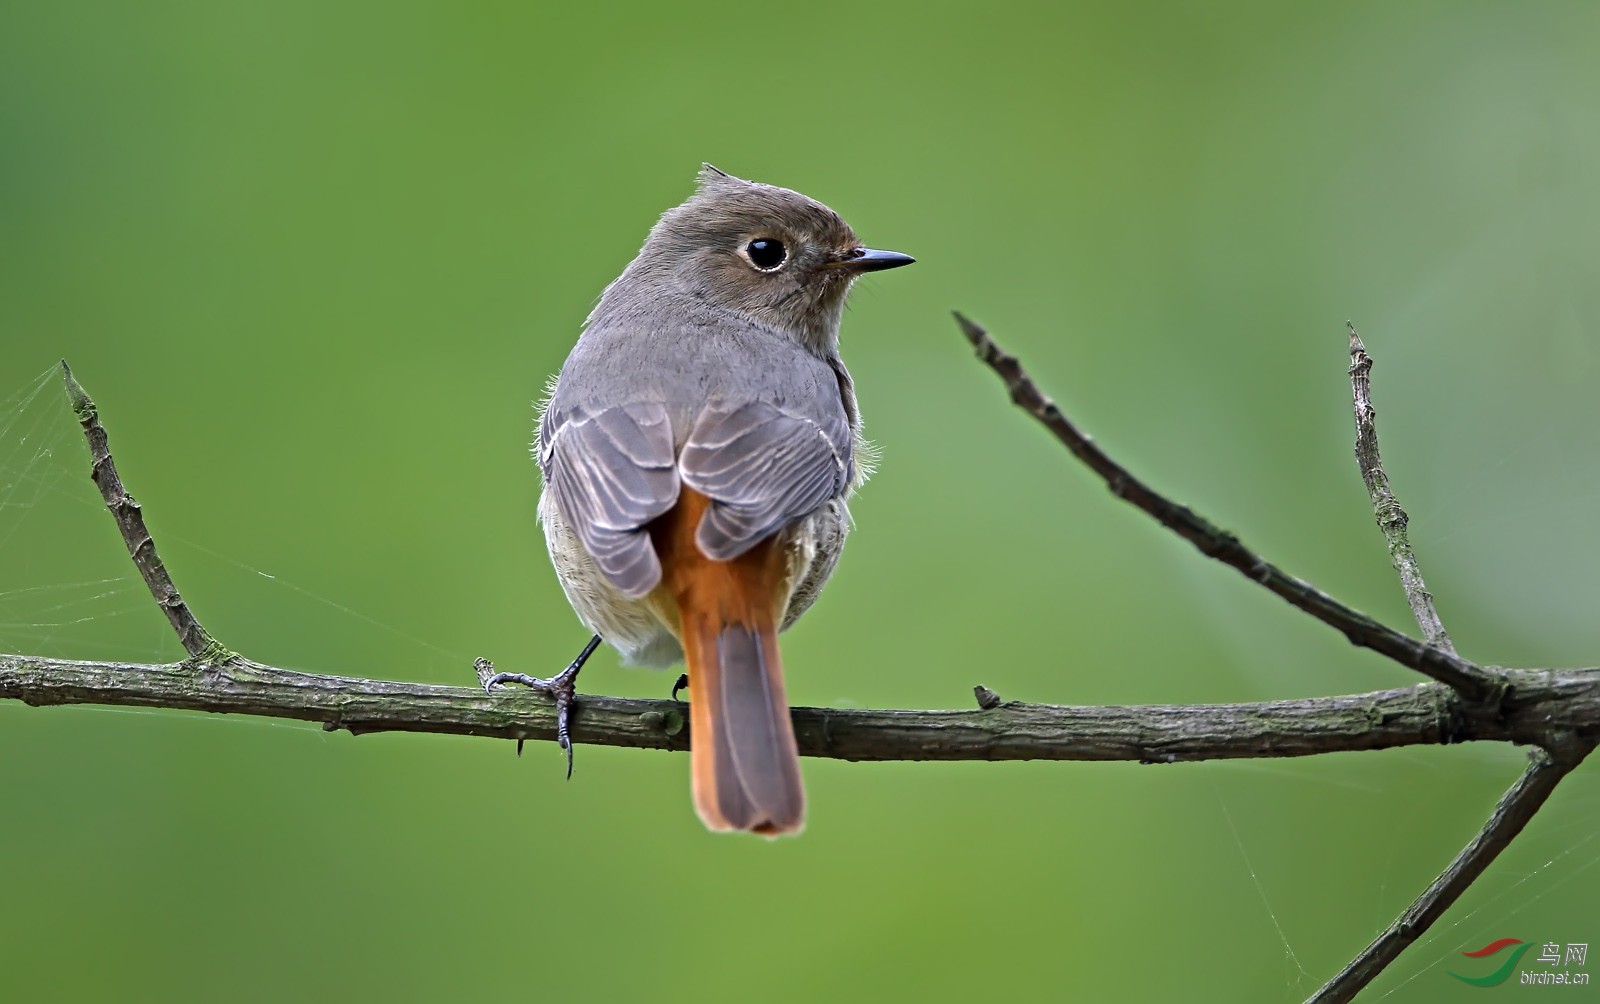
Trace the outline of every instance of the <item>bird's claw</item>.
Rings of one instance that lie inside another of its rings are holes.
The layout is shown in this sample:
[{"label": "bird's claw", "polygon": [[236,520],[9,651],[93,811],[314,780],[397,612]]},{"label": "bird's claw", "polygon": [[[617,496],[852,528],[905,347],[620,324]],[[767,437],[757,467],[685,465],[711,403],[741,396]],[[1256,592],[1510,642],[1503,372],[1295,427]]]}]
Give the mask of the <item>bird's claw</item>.
[{"label": "bird's claw", "polygon": [[[519,684],[551,698],[555,704],[557,719],[557,743],[566,754],[567,766],[566,776],[570,780],[573,769],[573,746],[570,735],[570,721],[576,701],[576,680],[584,664],[598,646],[602,639],[596,634],[579,655],[562,671],[552,678],[542,679],[525,674],[501,672],[490,675],[493,666],[487,659],[479,659],[474,663],[485,692],[492,692],[496,687],[511,683]],[[517,739],[517,755],[521,755],[523,740]]]},{"label": "bird's claw", "polygon": [[[557,743],[566,752],[568,780],[573,770],[573,749],[570,737],[570,719],[576,696],[575,682],[582,664],[576,661],[554,677],[543,679],[520,673],[498,673],[486,680],[484,685],[486,691],[492,691],[496,687],[511,683],[519,684],[551,698],[555,704],[557,719]],[[520,756],[522,741],[518,741],[518,752]]]}]

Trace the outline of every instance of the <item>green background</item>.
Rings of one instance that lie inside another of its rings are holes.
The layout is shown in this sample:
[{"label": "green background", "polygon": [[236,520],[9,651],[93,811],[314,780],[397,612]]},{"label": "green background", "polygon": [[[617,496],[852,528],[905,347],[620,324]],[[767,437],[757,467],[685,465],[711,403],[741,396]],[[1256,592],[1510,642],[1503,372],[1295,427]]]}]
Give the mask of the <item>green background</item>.
[{"label": "green background", "polygon": [[[538,674],[559,669],[586,638],[560,596],[533,516],[532,406],[592,303],[704,161],[828,201],[871,243],[916,254],[920,264],[860,284],[843,339],[883,465],[854,508],[859,528],[834,584],[784,645],[794,702],[843,707],[966,707],[978,682],[1011,699],[1067,703],[1231,701],[1353,692],[1416,680],[1191,549],[1116,500],[1010,404],[949,322],[952,307],[982,319],[1095,437],[1135,470],[1338,597],[1413,631],[1352,460],[1344,319],[1354,318],[1373,352],[1385,454],[1440,608],[1464,654],[1493,664],[1580,665],[1600,661],[1600,434],[1597,419],[1600,234],[1600,8],[1590,3],[945,5],[833,4],[12,3],[0,7],[0,491],[0,651],[165,661],[180,655],[86,479],[86,455],[47,368],[65,355],[103,408],[124,471],[195,610],[227,645],[278,666],[467,685],[474,655]],[[464,738],[329,734],[294,722],[0,704],[0,995],[12,999],[867,999],[1300,1000],[1355,953],[1465,842],[1523,761],[1518,749],[1467,746],[1221,765],[807,763],[809,830],[781,843],[707,835],[692,814],[685,756],[582,747],[569,785],[553,747]],[[1600,774],[1575,775],[1489,875],[1375,986],[1374,999],[1460,1000],[1458,953],[1496,939],[1595,942]],[[672,675],[620,669],[607,650],[584,677],[591,692],[663,697]]]}]

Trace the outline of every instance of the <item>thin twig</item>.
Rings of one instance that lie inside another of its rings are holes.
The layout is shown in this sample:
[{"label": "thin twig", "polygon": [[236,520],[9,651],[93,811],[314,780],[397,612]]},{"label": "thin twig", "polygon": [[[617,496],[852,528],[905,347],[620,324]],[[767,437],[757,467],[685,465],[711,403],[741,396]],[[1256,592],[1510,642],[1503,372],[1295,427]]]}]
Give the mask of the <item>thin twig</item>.
[{"label": "thin twig", "polygon": [[[1004,702],[980,686],[977,711],[853,711],[793,708],[798,745],[803,754],[855,760],[1135,760],[1152,763],[1252,757],[1283,757],[1414,744],[1490,740],[1542,746],[1532,765],[1506,794],[1481,832],[1396,922],[1311,999],[1346,1001],[1365,986],[1441,915],[1521,830],[1558,783],[1600,740],[1600,669],[1489,671],[1457,656],[1437,620],[1404,534],[1405,517],[1389,490],[1378,457],[1370,400],[1369,361],[1352,327],[1352,380],[1362,472],[1412,606],[1424,605],[1438,631],[1416,610],[1431,645],[1410,639],[1276,568],[1228,533],[1141,483],[1079,432],[981,327],[956,314],[979,357],[1005,381],[1013,399],[1104,480],[1115,495],[1137,506],[1214,559],[1224,562],[1362,645],[1433,677],[1439,683],[1362,695],[1235,705],[1076,708]],[[93,455],[93,477],[117,523],[132,559],[192,658],[174,666],[84,662],[0,654],[0,696],[35,704],[105,704],[199,710],[320,721],[326,730],[437,732],[525,739],[555,739],[561,733],[557,708],[549,701],[492,697],[477,689],[438,687],[299,673],[258,664],[229,653],[205,632],[181,598],[159,558],[138,506],[120,483],[95,406],[62,363],[67,389]],[[587,697],[571,739],[587,744],[688,749],[688,723],[679,702]]]},{"label": "thin twig", "polygon": [[1490,701],[1503,692],[1504,682],[1499,675],[1458,656],[1409,637],[1340,602],[1305,581],[1288,574],[1246,547],[1236,535],[1217,527],[1187,507],[1171,501],[1132,475],[1085,436],[1034,383],[1016,358],[1002,351],[982,327],[959,313],[955,317],[981,360],[1002,378],[1016,404],[1046,427],[1070,452],[1103,479],[1113,494],[1137,507],[1195,546],[1200,552],[1235,569],[1293,605],[1345,634],[1353,644],[1369,648],[1456,689],[1469,700]]},{"label": "thin twig", "polygon": [[82,427],[92,458],[91,477],[114,518],[133,563],[176,633],[181,644],[192,659],[203,662],[221,662],[232,656],[201,625],[179,593],[157,552],[155,544],[144,522],[141,508],[124,487],[109,449],[107,433],[100,420],[96,406],[76,380],[64,359],[61,364],[67,393],[74,412]]},{"label": "thin twig", "polygon": [[[799,748],[803,755],[861,761],[1054,760],[1177,763],[1224,759],[1303,757],[1327,753],[1478,741],[1533,743],[1561,734],[1591,741],[1600,737],[1600,668],[1559,671],[1508,670],[1514,695],[1501,709],[1467,702],[1448,687],[1433,683],[1362,694],[1239,704],[1080,707],[1008,702],[987,709],[919,710],[792,709]],[[0,654],[0,699],[13,698],[31,705],[114,705],[250,715],[321,723],[327,731],[432,733],[553,742],[558,734],[555,704],[543,695],[407,683],[295,672],[239,659],[225,665],[88,662]],[[688,750],[687,706],[679,702],[583,695],[582,713],[571,721],[571,739],[582,745]]]},{"label": "thin twig", "polygon": [[1530,764],[1502,797],[1486,823],[1421,895],[1344,969],[1308,999],[1307,1004],[1334,1004],[1351,1000],[1439,918],[1514,839],[1553,792],[1559,782],[1581,762],[1591,747],[1584,746],[1556,757],[1542,750],[1532,751]]},{"label": "thin twig", "polygon": [[1398,574],[1407,599],[1426,643],[1452,655],[1457,651],[1435,609],[1432,596],[1426,587],[1408,535],[1408,516],[1392,492],[1381,460],[1375,423],[1376,413],[1371,401],[1370,374],[1374,364],[1353,324],[1347,322],[1351,363],[1349,370],[1356,430],[1355,453],[1360,471],[1372,502],[1376,522],[1387,544],[1393,566]]}]

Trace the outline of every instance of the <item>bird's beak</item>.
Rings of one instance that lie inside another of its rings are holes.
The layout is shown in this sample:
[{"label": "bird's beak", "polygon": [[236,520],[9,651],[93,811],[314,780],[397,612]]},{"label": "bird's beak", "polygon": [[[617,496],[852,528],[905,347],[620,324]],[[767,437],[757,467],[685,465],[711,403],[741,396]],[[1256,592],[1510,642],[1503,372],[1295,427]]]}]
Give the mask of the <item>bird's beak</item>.
[{"label": "bird's beak", "polygon": [[863,248],[854,248],[839,264],[854,272],[870,272],[900,267],[914,262],[915,258],[898,252]]}]

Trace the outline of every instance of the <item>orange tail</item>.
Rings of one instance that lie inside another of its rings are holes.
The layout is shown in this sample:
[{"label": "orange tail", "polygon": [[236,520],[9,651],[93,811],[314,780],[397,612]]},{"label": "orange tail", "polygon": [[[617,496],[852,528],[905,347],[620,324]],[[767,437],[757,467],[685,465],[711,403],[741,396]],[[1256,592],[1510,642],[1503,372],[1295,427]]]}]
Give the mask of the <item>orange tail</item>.
[{"label": "orange tail", "polygon": [[804,797],[797,749],[786,699],[776,631],[787,589],[785,555],[769,540],[730,562],[715,561],[704,556],[694,542],[694,533],[709,502],[705,497],[684,487],[679,504],[653,527],[664,583],[675,603],[689,676],[693,789],[697,812],[710,830],[749,830],[769,836],[798,832],[803,827]]}]

